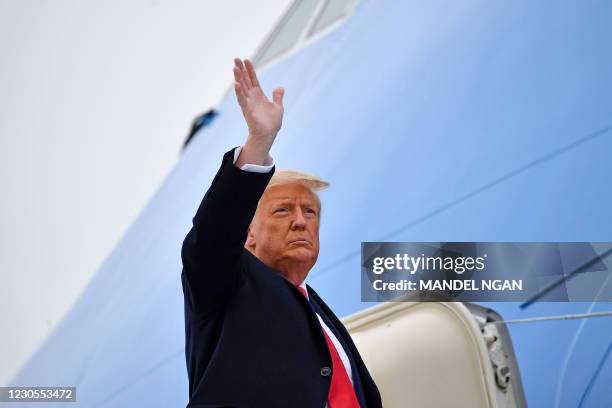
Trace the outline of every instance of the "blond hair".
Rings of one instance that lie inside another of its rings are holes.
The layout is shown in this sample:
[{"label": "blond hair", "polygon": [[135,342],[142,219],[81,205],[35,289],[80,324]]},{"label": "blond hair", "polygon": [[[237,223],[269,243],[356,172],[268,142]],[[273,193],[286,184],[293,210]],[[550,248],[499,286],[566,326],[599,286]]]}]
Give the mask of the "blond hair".
[{"label": "blond hair", "polygon": [[266,189],[277,185],[297,182],[305,185],[315,193],[328,187],[329,183],[316,176],[303,172],[294,170],[284,169],[280,169],[275,171]]}]

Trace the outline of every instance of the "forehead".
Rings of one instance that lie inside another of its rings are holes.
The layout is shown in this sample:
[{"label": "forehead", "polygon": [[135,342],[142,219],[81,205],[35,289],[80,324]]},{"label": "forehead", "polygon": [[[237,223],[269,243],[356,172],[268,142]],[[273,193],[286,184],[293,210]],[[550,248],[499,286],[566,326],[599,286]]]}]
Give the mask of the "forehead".
[{"label": "forehead", "polygon": [[310,188],[303,184],[298,182],[293,182],[291,183],[286,183],[273,186],[267,189],[262,197],[262,201],[268,203],[283,201],[294,201],[298,200],[306,202],[313,202],[320,204],[318,197]]}]

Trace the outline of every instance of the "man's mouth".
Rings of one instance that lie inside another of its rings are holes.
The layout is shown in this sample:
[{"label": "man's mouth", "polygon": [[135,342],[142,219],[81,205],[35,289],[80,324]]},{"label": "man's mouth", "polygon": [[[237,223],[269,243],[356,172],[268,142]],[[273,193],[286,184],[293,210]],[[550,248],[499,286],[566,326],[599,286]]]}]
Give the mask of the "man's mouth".
[{"label": "man's mouth", "polygon": [[310,241],[309,241],[305,239],[298,239],[291,241],[290,244],[305,245],[311,245]]}]

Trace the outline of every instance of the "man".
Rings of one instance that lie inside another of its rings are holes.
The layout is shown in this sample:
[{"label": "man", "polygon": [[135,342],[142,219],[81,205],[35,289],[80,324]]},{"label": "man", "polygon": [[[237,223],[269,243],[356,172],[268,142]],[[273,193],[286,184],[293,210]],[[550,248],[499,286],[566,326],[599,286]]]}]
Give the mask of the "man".
[{"label": "man", "polygon": [[345,328],[324,302],[304,281],[318,257],[321,204],[315,191],[328,185],[324,181],[301,172],[279,171],[276,175],[269,151],[281,126],[283,113],[283,88],[274,89],[272,102],[263,94],[251,62],[236,59],[234,70],[236,95],[249,129],[249,134],[243,146],[225,153],[221,167],[193,218],[193,226],[184,240],[181,253],[183,262],[182,284],[185,298],[186,356],[189,379],[189,407],[218,407],[349,408],[382,406],[379,392]]}]

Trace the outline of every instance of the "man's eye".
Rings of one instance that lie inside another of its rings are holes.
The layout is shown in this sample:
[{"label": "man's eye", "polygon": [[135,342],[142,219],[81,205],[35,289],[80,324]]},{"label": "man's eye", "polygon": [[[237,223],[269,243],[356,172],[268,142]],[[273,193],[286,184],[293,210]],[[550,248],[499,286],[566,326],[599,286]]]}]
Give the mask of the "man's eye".
[{"label": "man's eye", "polygon": [[282,207],[281,208],[277,208],[274,212],[274,213],[285,212],[287,211],[287,209]]},{"label": "man's eye", "polygon": [[307,208],[306,211],[307,212],[312,214],[316,214],[316,211],[315,210],[311,208]]}]

